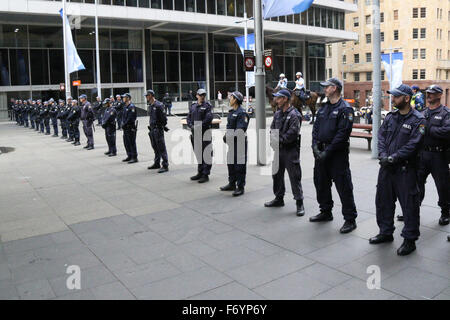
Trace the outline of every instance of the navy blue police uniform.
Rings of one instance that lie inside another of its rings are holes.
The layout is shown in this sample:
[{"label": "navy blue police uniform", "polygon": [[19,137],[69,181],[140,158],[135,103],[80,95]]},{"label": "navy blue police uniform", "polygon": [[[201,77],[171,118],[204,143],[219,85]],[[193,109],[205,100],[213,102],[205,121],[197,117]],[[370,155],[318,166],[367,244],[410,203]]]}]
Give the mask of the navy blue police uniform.
[{"label": "navy blue police uniform", "polygon": [[[134,104],[130,102],[129,104],[124,106],[123,110],[121,127],[123,130],[123,139],[125,148],[127,153],[127,157],[124,161],[136,162],[137,160],[138,152],[137,154],[136,137],[137,130],[136,123],[137,116],[136,113],[136,108]],[[117,111],[117,118],[119,122],[119,111]]]},{"label": "navy blue police uniform", "polygon": [[[102,121],[102,126],[105,130],[105,136],[108,146],[108,152],[104,154],[111,156],[115,156],[117,154],[116,141],[116,120],[117,112],[114,107],[109,104],[106,108],[103,114]],[[104,105],[107,105],[106,100]]]},{"label": "navy blue police uniform", "polygon": [[154,103],[148,106],[149,124],[148,128],[149,132],[148,134],[150,139],[151,145],[154,151],[155,156],[154,159],[154,164],[151,168],[158,168],[162,165],[163,168],[168,168],[168,156],[165,142],[164,133],[164,129],[167,124],[167,118],[166,114],[164,110],[164,105],[159,101],[155,99]]},{"label": "navy blue police uniform", "polygon": [[29,112],[30,112],[28,103],[25,101],[23,105],[23,113],[24,123],[24,127],[28,127],[29,125]]},{"label": "navy blue police uniform", "polygon": [[53,136],[57,137],[58,135],[58,123],[57,118],[59,110],[59,106],[54,102],[53,102],[50,107],[49,110],[49,114],[53,128],[54,134]]},{"label": "navy blue police uniform", "polygon": [[122,126],[125,109],[125,103],[122,101],[116,100],[116,103],[115,101],[114,106],[117,112],[117,120],[118,130],[122,129]]},{"label": "navy blue police uniform", "polygon": [[79,124],[80,120],[81,110],[79,105],[76,105],[71,107],[70,111],[67,117],[67,122],[68,120],[72,133],[73,137],[73,141],[72,144],[77,145],[81,144],[80,143],[80,137]]},{"label": "navy blue police uniform", "polygon": [[[43,119],[43,123],[45,127],[45,135],[50,135],[50,117],[49,112],[50,108],[48,104],[49,103],[45,104],[44,105],[40,113],[41,118]],[[42,127],[41,131],[44,132]]]},{"label": "navy blue police uniform", "polygon": [[[85,101],[83,105],[81,107],[81,118],[83,125],[83,130],[87,139],[87,143],[86,148],[91,149],[94,147],[93,126],[93,124],[95,117],[94,111],[90,103],[91,102]],[[86,99],[86,96],[83,97]]]}]

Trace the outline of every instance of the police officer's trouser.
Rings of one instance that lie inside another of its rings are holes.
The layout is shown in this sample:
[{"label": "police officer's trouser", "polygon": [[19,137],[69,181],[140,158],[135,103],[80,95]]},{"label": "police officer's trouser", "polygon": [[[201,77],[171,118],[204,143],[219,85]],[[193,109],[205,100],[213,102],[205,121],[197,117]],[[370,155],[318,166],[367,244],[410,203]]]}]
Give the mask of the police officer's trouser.
[{"label": "police officer's trouser", "polygon": [[450,181],[449,166],[445,157],[445,151],[440,152],[422,151],[420,155],[420,161],[418,171],[418,179],[420,194],[420,201],[423,201],[425,194],[425,185],[428,175],[431,173],[435,183],[439,198],[438,204],[440,207],[442,213],[448,213],[450,206]]},{"label": "police officer's trouser", "polygon": [[121,129],[122,127],[122,111],[118,112],[117,113],[117,129]]},{"label": "police officer's trouser", "polygon": [[31,129],[35,129],[35,121],[34,117],[31,117],[30,119],[30,123]]},{"label": "police officer's trouser", "polygon": [[60,121],[62,135],[63,137],[67,137],[67,121],[65,119],[61,118]]},{"label": "police officer's trouser", "polygon": [[116,144],[116,126],[114,122],[113,124],[107,125],[105,129],[105,137],[108,145],[108,149],[109,153],[113,153],[115,154],[117,153]]},{"label": "police officer's trouser", "polygon": [[41,133],[44,133],[44,119],[41,119],[40,122],[40,129]]},{"label": "police officer's trouser", "polygon": [[71,121],[68,120],[66,121],[68,130],[68,135],[70,139],[74,139],[74,126]]},{"label": "police officer's trouser", "polygon": [[76,120],[71,122],[71,126],[74,140],[78,142],[80,141],[80,137],[79,124],[80,120]]},{"label": "police officer's trouser", "polygon": [[58,135],[58,122],[56,117],[52,117],[51,120],[53,128],[54,135]]},{"label": "police officer's trouser", "polygon": [[50,117],[49,119],[48,117],[44,119],[44,122],[47,135],[48,134],[50,134]]},{"label": "police officer's trouser", "polygon": [[353,193],[353,188],[349,163],[349,153],[348,148],[344,150],[336,151],[331,154],[323,161],[315,161],[314,172],[314,183],[316,190],[316,196],[321,212],[332,212],[333,204],[331,187],[332,189],[332,182],[334,182],[340,198],[342,206],[342,213],[345,220],[352,220],[357,217],[357,213]]},{"label": "police officer's trouser", "polygon": [[40,119],[36,118],[35,121],[35,127],[36,125],[35,131],[39,131],[40,129]]},{"label": "police officer's trouser", "polygon": [[24,126],[27,127],[29,126],[29,119],[28,114],[24,114]]},{"label": "police officer's trouser", "polygon": [[83,130],[85,135],[87,139],[87,145],[90,146],[94,146],[93,129],[93,124],[92,120],[82,120],[83,126]]},{"label": "police officer's trouser", "polygon": [[295,200],[303,200],[303,193],[301,181],[301,170],[299,156],[299,149],[297,145],[286,148],[280,145],[280,149],[275,152],[274,159],[272,166],[273,190],[275,196],[280,199],[284,197],[285,193],[285,187],[284,174],[287,169],[293,195]]},{"label": "police officer's trouser", "polygon": [[164,133],[164,129],[162,128],[154,127],[149,130],[149,134],[151,145],[154,151],[155,156],[154,160],[154,164],[161,165],[161,159],[162,161],[162,166],[164,167],[168,167],[168,157],[165,142]]},{"label": "police officer's trouser", "polygon": [[[211,142],[211,137],[212,133],[211,130],[204,129],[199,131],[202,132],[198,134],[200,137],[201,141],[195,141],[194,134],[194,129],[190,137],[192,146],[197,160],[198,164],[197,170],[199,174],[205,175],[209,175],[212,167],[212,163],[213,153]],[[195,143],[201,143],[201,147],[196,148]],[[207,147],[209,151],[205,155],[205,150]]]},{"label": "police officer's trouser", "polygon": [[376,195],[376,213],[377,223],[380,229],[380,234],[387,235],[392,235],[395,229],[394,225],[395,205],[396,200],[398,199],[403,213],[404,221],[404,226],[401,235],[404,239],[417,240],[420,234],[419,230],[420,218],[420,199],[417,175],[417,170],[412,166],[408,166],[394,165],[396,166],[381,167],[379,171]]},{"label": "police officer's trouser", "polygon": [[123,128],[123,138],[124,144],[127,154],[127,156],[131,159],[137,159],[136,135],[136,129],[128,127],[127,128]]},{"label": "police officer's trouser", "polygon": [[246,183],[246,175],[247,153],[248,148],[247,139],[243,134],[241,138],[240,136],[230,139],[232,144],[228,144],[228,139],[227,142],[228,147],[227,158],[228,176],[228,180],[230,184],[236,184],[238,188],[244,188]]}]

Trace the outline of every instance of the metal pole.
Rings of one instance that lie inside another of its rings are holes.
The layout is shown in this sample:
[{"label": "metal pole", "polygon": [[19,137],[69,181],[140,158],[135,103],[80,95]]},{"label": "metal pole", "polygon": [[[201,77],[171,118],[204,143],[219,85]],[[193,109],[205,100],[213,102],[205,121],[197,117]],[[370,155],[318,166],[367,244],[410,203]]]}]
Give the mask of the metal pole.
[{"label": "metal pole", "polygon": [[260,133],[266,129],[265,99],[265,72],[263,62],[263,30],[262,7],[262,0],[254,0],[255,8],[254,12],[255,24],[254,31],[255,29],[255,53],[256,61],[255,84],[255,88],[256,108],[255,112],[257,136],[257,161],[258,165],[266,165],[266,151],[265,134]]},{"label": "metal pole", "polygon": [[[247,15],[245,7],[246,7],[244,3],[244,11],[245,29],[244,27],[245,33],[244,31],[245,39],[245,50],[248,50],[248,38],[247,40],[248,34],[248,28],[247,24],[248,20],[247,19]],[[248,109],[249,105],[249,96],[248,77],[248,73],[246,70],[245,74],[245,78],[246,84],[245,82],[245,87],[246,93],[245,91],[246,99],[246,109]]]},{"label": "metal pole", "polygon": [[[390,90],[392,90],[393,73],[392,62],[392,52],[393,50],[391,46],[389,55],[390,57],[390,77],[389,82]],[[389,111],[392,112],[392,102],[390,98],[389,101]]]},{"label": "metal pole", "polygon": [[67,44],[66,35],[67,32],[66,27],[66,22],[67,18],[66,11],[66,0],[63,0],[63,34],[64,50],[65,78],[65,83],[66,99],[68,98],[67,97],[71,96],[70,77],[69,73],[68,72],[67,51],[66,44]]},{"label": "metal pole", "polygon": [[95,29],[96,47],[96,51],[97,77],[97,94],[102,100],[101,87],[101,81],[100,64],[99,45],[99,41],[98,20],[98,0],[95,0]]},{"label": "metal pole", "polygon": [[[371,144],[372,142],[372,158],[374,159],[378,158],[378,132],[381,125],[381,49],[380,26],[380,0],[373,0],[373,15],[374,19],[373,28],[373,86],[373,115],[372,134],[373,138]],[[392,78],[392,70],[391,72],[391,80]]]}]

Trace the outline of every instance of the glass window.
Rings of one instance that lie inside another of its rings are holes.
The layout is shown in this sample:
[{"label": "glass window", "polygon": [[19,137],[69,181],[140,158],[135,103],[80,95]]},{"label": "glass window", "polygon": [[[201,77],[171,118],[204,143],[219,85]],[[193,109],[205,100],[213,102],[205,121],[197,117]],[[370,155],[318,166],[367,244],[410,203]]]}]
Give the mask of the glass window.
[{"label": "glass window", "polygon": [[313,26],[314,24],[314,9],[315,8],[311,7],[307,10],[308,16],[308,25]]},{"label": "glass window", "polygon": [[315,17],[314,21],[314,25],[317,27],[320,27],[320,8],[316,7],[314,7]]},{"label": "glass window", "polygon": [[186,0],[186,10],[184,11],[189,12],[195,12],[195,0]]},{"label": "glass window", "polygon": [[179,81],[179,56],[178,52],[167,52],[166,55],[166,60],[167,80],[168,82],[177,81]]},{"label": "glass window", "polygon": [[307,25],[307,11],[305,11],[301,13],[301,24],[303,25]]},{"label": "glass window", "polygon": [[165,93],[169,93],[169,95],[173,100],[174,101],[178,101],[179,99],[179,92],[180,88],[178,83],[162,83],[158,84],[154,84],[153,89],[157,98],[162,99]]},{"label": "glass window", "polygon": [[190,52],[181,52],[181,81],[193,81],[193,63],[192,58],[193,60],[192,53]]},{"label": "glass window", "polygon": [[124,4],[124,0],[113,0],[113,5],[119,5],[123,6]]},{"label": "glass window", "polygon": [[216,14],[216,1],[214,0],[207,0],[207,10],[208,14]]},{"label": "glass window", "polygon": [[425,79],[426,75],[426,69],[420,69],[420,79],[423,80]]},{"label": "glass window", "polygon": [[[161,9],[161,0],[151,0],[151,7],[157,9]],[[169,2],[172,4],[172,1]],[[166,2],[165,0],[164,2]]]},{"label": "glass window", "polygon": [[112,51],[112,70],[113,82],[118,83],[124,83],[128,82],[127,79],[127,62],[126,51],[120,50],[114,50],[116,51]]},{"label": "glass window", "polygon": [[30,85],[29,84],[28,50],[22,49],[10,49],[10,61],[11,85]]},{"label": "glass window", "polygon": [[8,50],[6,49],[0,49],[0,86],[8,86],[10,85],[9,72],[9,57]]},{"label": "glass window", "polygon": [[[37,26],[30,26],[29,29],[30,43],[30,47],[45,48],[63,48],[63,33],[61,27]],[[71,34],[74,34],[73,30]]]},{"label": "glass window", "polygon": [[49,84],[48,60],[48,54],[47,49],[31,49],[30,52],[31,79],[32,85],[42,85]]},{"label": "glass window", "polygon": [[371,58],[371,53],[366,53],[366,62],[371,62],[372,61]]},{"label": "glass window", "polygon": [[322,44],[311,44],[311,42],[308,46],[308,50],[310,58],[311,57],[325,57],[325,46]]},{"label": "glass window", "polygon": [[214,51],[217,52],[232,52],[236,53],[241,51],[238,48],[234,38],[232,37],[218,35],[214,35]]},{"label": "glass window", "polygon": [[242,54],[238,54],[237,56],[236,54],[237,60],[237,73],[238,81],[245,81],[245,76],[244,63],[243,56]]},{"label": "glass window", "polygon": [[214,54],[214,61],[215,77],[215,81],[223,81],[224,79],[224,54],[216,54],[218,53]]},{"label": "glass window", "polygon": [[244,8],[245,4],[244,0],[236,0],[236,15],[239,17],[243,17],[244,15]]},{"label": "glass window", "polygon": [[301,15],[299,14],[294,14],[294,23],[296,24],[300,24],[301,22]]},{"label": "glass window", "polygon": [[235,16],[235,0],[227,0],[227,15],[230,16]]},{"label": "glass window", "polygon": [[178,33],[174,32],[161,32],[157,31],[159,32],[152,32],[151,36],[152,48],[152,49],[157,50],[178,50]]},{"label": "glass window", "polygon": [[326,67],[325,59],[317,59],[317,67],[318,69],[317,74],[317,79],[315,79],[321,81],[325,80],[326,74],[326,70],[325,65]]},{"label": "glass window", "polygon": [[76,47],[79,48],[94,48],[94,50],[96,46],[95,41],[95,32],[94,28],[82,28],[80,29],[76,29],[75,34],[76,32],[75,37]]},{"label": "glass window", "polygon": [[150,0],[139,0],[139,7],[148,8],[150,7]]},{"label": "glass window", "polygon": [[291,41],[285,41],[285,53],[286,55],[295,56],[302,56],[303,54],[303,42]]},{"label": "glass window", "polygon": [[180,33],[180,46],[181,46],[180,50],[193,51],[205,51],[205,38],[204,34],[198,34]]},{"label": "glass window", "polygon": [[420,51],[421,60],[422,59],[426,59],[426,50],[425,48],[421,48]]},{"label": "glass window", "polygon": [[418,59],[418,49],[413,49],[413,59]]},{"label": "glass window", "polygon": [[217,14],[220,15],[225,15],[225,0],[217,0]]},{"label": "glass window", "polygon": [[383,23],[384,21],[384,12],[381,12],[380,15],[380,23]]},{"label": "glass window", "polygon": [[206,66],[205,59],[205,54],[203,53],[194,53],[194,80],[197,81],[205,81],[206,79],[206,73],[205,64]]},{"label": "glass window", "polygon": [[110,56],[111,58],[110,51],[108,50],[100,50],[100,62],[101,82],[104,83],[110,83],[111,81],[111,70],[110,65],[111,67],[110,60]]},{"label": "glass window", "polygon": [[153,51],[152,56],[153,79],[154,82],[164,82],[166,81],[165,76],[165,56],[164,52]]},{"label": "glass window", "polygon": [[[20,25],[22,26],[16,25],[7,25],[3,24],[5,25],[0,25],[0,47],[28,47],[28,41],[27,30],[26,26]],[[62,37],[62,31],[60,36]],[[61,46],[62,44],[62,39],[61,40]]]},{"label": "glass window", "polygon": [[291,57],[285,57],[285,75],[288,80],[288,81],[292,81],[294,79],[293,70],[293,58]]},{"label": "glass window", "polygon": [[[50,75],[50,83],[53,84],[65,83],[64,58],[64,50],[62,49],[51,49],[49,50],[50,70],[51,70]],[[108,66],[109,64],[109,59],[108,61]]]},{"label": "glass window", "polygon": [[126,6],[137,7],[137,0],[126,0]]},{"label": "glass window", "polygon": [[128,49],[128,30],[111,29],[112,48],[115,49]]},{"label": "glass window", "polygon": [[78,79],[81,80],[82,84],[85,83],[94,83],[94,67],[93,69],[94,53],[96,51],[90,50],[78,50],[78,52],[79,56],[85,67],[85,70],[78,71]]},{"label": "glass window", "polygon": [[184,2],[186,1],[182,0],[174,0],[175,2],[175,10],[182,11],[184,11]]},{"label": "glass window", "polygon": [[173,0],[163,0],[163,9],[169,10],[173,10]]},{"label": "glass window", "polygon": [[197,12],[200,13],[205,13],[206,11],[205,4],[205,0],[196,0]]},{"label": "glass window", "polygon": [[142,52],[140,51],[128,51],[128,68],[129,82],[143,82],[143,69],[142,56]]},{"label": "glass window", "polygon": [[109,49],[111,44],[110,43],[110,30],[108,29],[99,29],[99,47],[102,49]]},{"label": "glass window", "polygon": [[326,9],[321,9],[321,27],[326,28],[327,26],[327,16],[326,12],[327,13]]},{"label": "glass window", "polygon": [[310,81],[316,81],[317,79],[317,74],[316,70],[317,64],[317,59],[313,58],[310,58],[309,61],[309,71]]}]

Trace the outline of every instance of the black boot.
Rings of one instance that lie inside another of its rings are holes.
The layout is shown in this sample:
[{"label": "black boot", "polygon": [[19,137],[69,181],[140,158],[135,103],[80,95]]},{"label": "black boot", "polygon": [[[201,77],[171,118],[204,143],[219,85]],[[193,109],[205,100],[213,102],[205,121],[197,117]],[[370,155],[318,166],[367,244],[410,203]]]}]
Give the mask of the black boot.
[{"label": "black boot", "polygon": [[296,213],[297,216],[304,216],[305,212],[305,209],[303,204],[303,200],[297,200],[296,203],[297,208]]},{"label": "black boot", "polygon": [[138,161],[138,159],[137,158],[133,158],[127,162],[129,163],[127,164],[131,164],[139,162]]},{"label": "black boot", "polygon": [[284,206],[284,202],[283,198],[276,198],[271,201],[265,203],[264,206],[267,207],[282,207]]},{"label": "black boot", "polygon": [[209,179],[208,175],[202,175],[198,181],[198,183],[204,183],[209,181]]},{"label": "black boot", "polygon": [[157,172],[160,173],[168,172],[169,171],[168,167],[164,167],[160,168]]},{"label": "black boot", "polygon": [[74,146],[79,146],[80,144],[80,142],[79,141],[75,141]]},{"label": "black boot", "polygon": [[232,196],[237,197],[235,196],[240,196],[244,194],[244,187],[240,187],[236,188],[234,192],[233,191]]},{"label": "black boot", "polygon": [[162,167],[158,164],[156,163],[152,164],[154,165],[148,167],[147,169],[151,170],[154,169],[158,169]]},{"label": "black boot", "polygon": [[91,150],[95,148],[93,147],[95,146],[91,145],[89,146],[88,146],[87,150]]},{"label": "black boot", "polygon": [[117,155],[117,153],[115,152],[111,153],[107,156],[109,157],[112,157]]},{"label": "black boot", "polygon": [[408,255],[414,251],[416,250],[415,241],[415,240],[406,239],[405,238],[403,243],[397,251],[397,254],[400,256],[404,256]]},{"label": "black boot", "polygon": [[332,221],[333,219],[333,217],[331,212],[322,212],[317,215],[309,218],[310,222],[315,222]]},{"label": "black boot", "polygon": [[129,157],[126,158],[121,161],[123,162],[127,162],[131,160],[131,158]]},{"label": "black boot", "polygon": [[108,151],[103,154],[108,155],[112,152]]},{"label": "black boot", "polygon": [[394,239],[392,235],[387,235],[379,234],[369,239],[369,243],[372,244],[378,244],[388,242],[392,242]]},{"label": "black boot", "polygon": [[446,210],[442,210],[441,216],[439,220],[439,225],[444,226],[444,225],[448,225],[450,221],[449,220],[449,211],[448,209]]},{"label": "black boot", "polygon": [[350,232],[357,228],[356,222],[353,218],[352,220],[346,220],[343,226],[341,227],[340,232],[341,233],[345,234]]},{"label": "black boot", "polygon": [[190,177],[190,181],[191,180],[195,181],[200,179],[202,176],[202,174],[200,173],[198,173],[194,176]]},{"label": "black boot", "polygon": [[230,181],[227,185],[220,187],[220,190],[223,191],[234,191],[236,188],[236,184],[231,182]]}]

